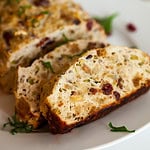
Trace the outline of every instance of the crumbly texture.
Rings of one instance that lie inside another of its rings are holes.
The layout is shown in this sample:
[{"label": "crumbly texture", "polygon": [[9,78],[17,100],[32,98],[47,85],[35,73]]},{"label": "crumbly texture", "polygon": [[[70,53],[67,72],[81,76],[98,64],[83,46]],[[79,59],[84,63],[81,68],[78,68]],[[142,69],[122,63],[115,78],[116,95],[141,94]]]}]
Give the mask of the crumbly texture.
[{"label": "crumbly texture", "polygon": [[104,44],[87,40],[79,40],[77,41],[71,42],[62,46],[59,47],[45,55],[43,58],[38,59],[29,67],[19,67],[17,73],[17,81],[15,93],[16,103],[16,112],[18,115],[20,120],[26,122],[33,125],[35,128],[39,126],[42,122],[38,120],[41,119],[41,114],[39,109],[40,99],[41,89],[45,83],[46,83],[58,74],[60,74],[69,68],[69,66],[79,58],[83,53],[89,49],[104,46]]},{"label": "crumbly texture", "polygon": [[[79,5],[75,3],[71,0],[30,0],[32,1],[24,0],[8,0],[4,1],[0,1],[0,16],[4,16],[0,18],[1,25],[0,26],[0,85],[8,91],[13,87],[7,87],[14,84],[10,77],[11,72],[20,65],[23,66],[27,66],[31,64],[33,60],[43,55],[54,48],[66,43],[71,40],[73,41],[79,39],[93,39],[101,41],[105,41],[105,35],[104,31],[101,26],[96,23]],[[9,80],[9,86],[7,83]],[[15,70],[13,73],[15,74]]]},{"label": "crumbly texture", "polygon": [[[48,84],[43,90],[43,99],[44,99],[40,107],[42,113],[44,117],[48,120],[50,127],[51,132],[56,133],[63,133],[67,132],[71,130],[75,127],[89,122],[97,119],[101,117],[115,109],[120,106],[134,99],[144,93],[149,89],[150,85],[150,57],[142,51],[136,49],[132,49],[125,47],[108,46],[108,47],[100,49],[91,50],[86,53],[76,62],[62,75],[58,77],[53,85],[48,88]],[[48,93],[50,95],[45,97]]]}]

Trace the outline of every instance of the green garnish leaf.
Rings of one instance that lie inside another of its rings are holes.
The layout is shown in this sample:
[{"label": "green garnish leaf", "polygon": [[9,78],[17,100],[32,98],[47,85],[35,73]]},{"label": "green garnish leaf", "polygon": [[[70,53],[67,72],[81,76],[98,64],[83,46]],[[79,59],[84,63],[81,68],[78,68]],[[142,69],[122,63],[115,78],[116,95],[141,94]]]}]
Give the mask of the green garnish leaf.
[{"label": "green garnish leaf", "polygon": [[49,14],[49,11],[43,11],[39,14]]},{"label": "green garnish leaf", "polygon": [[14,135],[17,133],[28,133],[32,132],[33,128],[33,126],[32,125],[28,125],[27,123],[19,121],[16,116],[16,114],[14,115],[10,118],[8,118],[8,122],[3,125],[3,129],[7,127],[8,126],[12,127],[11,128],[10,132],[13,136]]},{"label": "green garnish leaf", "polygon": [[40,25],[39,21],[35,18],[34,17],[31,21],[32,27],[38,27]]},{"label": "green garnish leaf", "polygon": [[113,126],[111,122],[107,125],[111,128],[110,131],[115,132],[128,132],[131,133],[136,131],[134,130],[129,130],[124,126],[117,127]]},{"label": "green garnish leaf", "polygon": [[66,58],[72,59],[76,57],[78,57],[85,53],[85,51],[83,51],[79,53],[74,55],[61,55],[64,57],[68,57]]},{"label": "green garnish leaf", "polygon": [[20,17],[24,14],[26,10],[31,8],[31,5],[22,5],[24,6],[20,6],[17,13],[18,13],[19,18]]},{"label": "green garnish leaf", "polygon": [[68,39],[68,37],[64,34],[62,34],[63,38],[64,38],[64,42],[67,43],[72,40]]},{"label": "green garnish leaf", "polygon": [[98,17],[94,17],[95,20],[102,25],[106,33],[107,34],[111,34],[112,33],[112,29],[113,21],[117,16],[119,14],[115,13],[109,16],[107,16],[103,18]]},{"label": "green garnish leaf", "polygon": [[52,73],[55,73],[51,64],[49,61],[47,62],[42,61],[43,66],[48,69],[50,69]]},{"label": "green garnish leaf", "polygon": [[56,43],[56,47],[58,47],[68,43],[69,42],[74,41],[70,39],[68,39],[68,38],[64,33],[62,34],[63,40],[60,41]]}]

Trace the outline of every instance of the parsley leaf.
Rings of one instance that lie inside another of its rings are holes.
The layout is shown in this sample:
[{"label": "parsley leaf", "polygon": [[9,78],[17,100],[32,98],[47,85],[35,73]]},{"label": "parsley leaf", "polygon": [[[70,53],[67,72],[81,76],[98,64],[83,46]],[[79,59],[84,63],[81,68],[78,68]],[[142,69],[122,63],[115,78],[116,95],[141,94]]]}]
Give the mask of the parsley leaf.
[{"label": "parsley leaf", "polygon": [[31,8],[31,5],[22,5],[24,6],[20,6],[17,13],[18,13],[19,18],[20,17],[24,14],[26,10]]},{"label": "parsley leaf", "polygon": [[111,122],[107,125],[111,128],[110,131],[115,132],[127,132],[132,133],[130,132],[135,132],[135,130],[129,130],[124,126],[117,127],[113,126]]},{"label": "parsley leaf", "polygon": [[72,40],[68,39],[68,37],[64,34],[62,34],[62,35],[64,39],[64,43],[67,43]]},{"label": "parsley leaf", "polygon": [[38,27],[40,24],[40,22],[35,18],[34,17],[31,21],[32,27]]},{"label": "parsley leaf", "polygon": [[40,14],[49,14],[49,11],[41,11]]},{"label": "parsley leaf", "polygon": [[72,59],[76,57],[78,57],[85,53],[86,51],[85,50],[77,54],[73,55],[65,55],[65,54],[61,56],[66,57],[68,57],[66,58]]},{"label": "parsley leaf", "polygon": [[119,14],[115,13],[109,16],[107,16],[103,18],[98,17],[94,17],[95,20],[102,25],[107,35],[108,33],[108,35],[111,34],[112,30],[112,28],[113,21],[116,17],[116,16]]},{"label": "parsley leaf", "polygon": [[51,64],[49,61],[47,62],[42,61],[43,66],[48,69],[50,69],[52,73],[55,73]]},{"label": "parsley leaf", "polygon": [[8,126],[12,127],[11,128],[10,132],[13,136],[14,135],[17,133],[28,133],[32,132],[33,128],[33,126],[32,125],[28,125],[27,123],[19,121],[20,120],[17,120],[16,114],[10,118],[8,118],[8,122],[3,125],[3,129],[7,127]]},{"label": "parsley leaf", "polygon": [[68,38],[63,32],[62,37],[63,39],[60,41],[56,43],[56,47],[58,47],[68,43],[74,40],[68,39]]}]

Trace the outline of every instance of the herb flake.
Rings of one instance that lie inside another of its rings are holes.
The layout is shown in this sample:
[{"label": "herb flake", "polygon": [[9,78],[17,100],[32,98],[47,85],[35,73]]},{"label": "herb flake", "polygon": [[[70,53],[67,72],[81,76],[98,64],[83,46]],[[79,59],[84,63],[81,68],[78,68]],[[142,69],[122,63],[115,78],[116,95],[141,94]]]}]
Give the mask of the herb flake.
[{"label": "herb flake", "polygon": [[68,43],[74,40],[68,39],[68,38],[63,32],[62,37],[63,39],[56,43],[56,47],[58,47]]},{"label": "herb flake", "polygon": [[43,11],[39,14],[49,14],[49,11]]},{"label": "herb flake", "polygon": [[11,128],[10,132],[13,136],[14,135],[17,133],[28,133],[32,132],[33,128],[33,126],[32,125],[28,125],[27,123],[19,121],[16,116],[16,114],[14,115],[10,118],[8,118],[8,122],[3,125],[3,129],[7,127],[8,126],[12,127]]},{"label": "herb flake", "polygon": [[62,34],[63,38],[64,38],[64,42],[67,43],[72,40],[68,39],[68,37],[64,34]]},{"label": "herb flake", "polygon": [[115,132],[126,132],[131,133],[136,131],[134,130],[130,130],[126,128],[128,127],[122,126],[116,127],[112,125],[111,121],[108,125],[111,129],[110,130],[110,131]]},{"label": "herb flake", "polygon": [[38,27],[40,24],[40,22],[35,18],[34,17],[31,21],[32,27]]},{"label": "herb flake", "polygon": [[53,68],[50,62],[49,61],[47,62],[42,61],[43,66],[48,69],[50,69],[52,73],[55,73]]},{"label": "herb flake", "polygon": [[98,17],[94,17],[95,20],[101,25],[102,25],[106,33],[107,35],[108,33],[108,35],[112,33],[112,27],[113,21],[117,16],[119,14],[115,13],[109,16],[107,16],[103,18]]},{"label": "herb flake", "polygon": [[63,57],[67,57],[69,59],[74,59],[72,58],[83,56],[81,55],[85,53],[85,51],[83,51],[79,53],[74,55],[62,55]]},{"label": "herb flake", "polygon": [[31,5],[22,5],[24,6],[20,6],[17,13],[18,13],[19,18],[20,17],[24,14],[26,10],[31,8]]}]

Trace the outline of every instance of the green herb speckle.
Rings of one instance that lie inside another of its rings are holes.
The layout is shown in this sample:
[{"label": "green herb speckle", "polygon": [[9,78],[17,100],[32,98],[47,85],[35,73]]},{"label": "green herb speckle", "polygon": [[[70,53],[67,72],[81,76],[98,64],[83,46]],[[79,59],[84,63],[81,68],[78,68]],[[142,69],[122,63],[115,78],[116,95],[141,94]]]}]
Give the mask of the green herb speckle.
[{"label": "green herb speckle", "polygon": [[53,68],[50,62],[49,61],[47,62],[42,61],[43,66],[48,69],[50,69],[52,73],[55,73]]},{"label": "green herb speckle", "polygon": [[79,53],[74,55],[61,55],[64,57],[68,57],[66,58],[72,59],[76,57],[78,57],[85,53],[85,51],[83,51]]},{"label": "green herb speckle", "polygon": [[67,43],[72,40],[68,39],[68,37],[64,34],[62,34],[63,38],[64,38],[64,42]]},{"label": "green herb speckle", "polygon": [[17,120],[16,114],[10,118],[8,118],[8,122],[3,125],[3,129],[7,127],[8,126],[12,127],[11,128],[10,133],[14,135],[17,133],[28,133],[32,132],[33,128],[33,126],[32,125],[28,125],[28,124],[24,122],[19,122],[21,121]]},{"label": "green herb speckle", "polygon": [[38,27],[40,24],[40,22],[35,18],[34,17],[31,21],[32,27]]},{"label": "green herb speckle", "polygon": [[22,5],[24,6],[20,6],[17,13],[20,18],[26,11],[26,10],[31,8],[31,5]]},{"label": "green herb speckle", "polygon": [[31,84],[32,86],[34,83],[34,79],[30,77],[27,79],[27,82]]},{"label": "green herb speckle", "polygon": [[49,12],[50,11],[43,11],[39,13],[42,14],[47,14],[48,16]]}]

